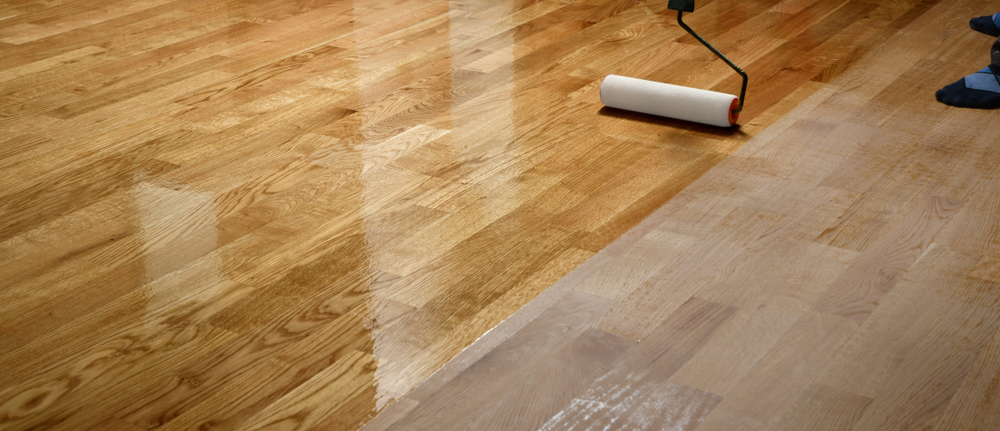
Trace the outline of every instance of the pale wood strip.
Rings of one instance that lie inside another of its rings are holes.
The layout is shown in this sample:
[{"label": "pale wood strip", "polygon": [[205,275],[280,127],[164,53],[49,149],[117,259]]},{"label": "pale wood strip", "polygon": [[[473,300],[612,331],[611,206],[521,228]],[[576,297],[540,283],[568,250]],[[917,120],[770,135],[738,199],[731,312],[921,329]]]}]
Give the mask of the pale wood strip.
[{"label": "pale wood strip", "polygon": [[751,196],[744,206],[763,211],[775,208],[784,208],[785,214],[759,238],[750,243],[729,262],[721,266],[695,295],[705,299],[741,307],[766,303],[803,311],[809,309],[818,297],[843,270],[846,264],[856,257],[857,253],[813,243],[810,239],[819,233],[823,224],[832,221],[848,207],[855,197],[851,194],[820,187],[807,192],[792,182],[771,177],[758,186],[760,195]]},{"label": "pale wood strip", "polygon": [[987,345],[979,354],[976,360],[961,386],[949,403],[935,427],[936,430],[960,429],[993,429],[1000,428],[1000,397],[1000,331],[997,331]]},{"label": "pale wood strip", "polygon": [[[817,238],[818,242],[842,248],[863,251],[876,247],[876,243],[882,239],[887,229],[899,229],[895,226],[900,216],[913,211],[904,209],[923,199],[923,191],[930,180],[944,164],[943,158],[933,156],[937,151],[917,147],[910,150],[893,165],[876,174],[878,178],[842,216]],[[951,200],[939,198],[946,202]]]},{"label": "pale wood strip", "polygon": [[778,423],[774,429],[791,431],[802,430],[829,431],[851,431],[873,400],[870,398],[861,396],[816,383],[808,385],[801,397],[794,405],[790,414]]},{"label": "pale wood strip", "polygon": [[686,431],[693,431],[719,403],[723,399],[716,395],[671,382],[666,382],[645,388],[640,397],[632,397],[613,407],[602,402],[585,399],[574,399],[571,405],[545,423],[539,431],[576,430],[589,430],[598,425],[603,430],[659,430],[664,429]]},{"label": "pale wood strip", "polygon": [[705,240],[698,243],[675,261],[670,263],[659,273],[637,289],[602,320],[599,329],[633,338],[642,339],[663,322],[707,282],[711,276],[707,268],[717,268],[734,258],[750,243],[769,229],[777,221],[771,215],[752,210],[735,209],[715,229],[717,233]]},{"label": "pale wood strip", "polygon": [[[1000,327],[1000,310],[996,309],[1000,301],[1000,285],[984,282],[976,282],[963,285],[950,284],[942,294],[958,296],[957,300],[948,301],[939,321],[948,324],[937,324],[920,340],[881,390],[854,429],[859,430],[897,430],[930,429],[939,421],[947,406],[973,368],[977,357]],[[981,300],[965,303],[967,298]]]},{"label": "pale wood strip", "polygon": [[576,286],[576,290],[601,296],[618,301],[623,300],[637,288],[643,285],[647,280],[663,270],[668,262],[672,261],[698,241],[694,238],[672,232],[654,230],[643,237],[626,253],[620,256],[609,256],[603,253],[597,255],[587,264],[593,266],[593,276],[587,278]]},{"label": "pale wood strip", "polygon": [[[769,352],[803,315],[824,286],[840,273],[854,257],[855,253],[816,244],[807,248],[789,247],[793,254],[801,255],[801,259],[788,259],[798,263],[779,269],[763,269],[760,279],[750,278],[753,282],[728,287],[734,291],[746,289],[760,291],[756,296],[749,296],[744,299],[745,303],[732,317],[718,328],[712,338],[672,378],[673,382],[700,389],[725,397],[737,392],[741,381],[753,368]],[[768,286],[762,289],[755,285]]]},{"label": "pale wood strip", "polygon": [[808,386],[821,371],[829,356],[837,352],[858,327],[857,321],[829,314],[810,311],[798,320],[740,382],[734,393],[724,399],[708,416],[697,430],[764,430],[771,429],[788,414],[795,401],[799,399]]},{"label": "pale wood strip", "polygon": [[863,321],[876,309],[881,300],[902,278],[910,268],[925,251],[937,233],[961,207],[961,202],[924,195],[917,197],[903,213],[872,246],[859,255],[855,263],[843,273],[816,303],[815,309],[828,312]]},{"label": "pale wood strip", "polygon": [[[481,367],[474,365],[450,384],[422,402],[408,417],[398,422],[393,429],[408,430],[430,429],[441,430],[474,428],[488,430],[535,429],[586,388],[589,382],[603,374],[634,345],[636,341],[592,329],[588,329],[556,349],[542,356],[522,358],[519,363],[530,367],[528,371],[509,376],[503,383],[491,383],[487,391],[482,385],[467,386],[476,374],[495,375],[497,367]],[[475,395],[458,396],[471,389],[479,389]],[[493,364],[493,359],[488,355],[482,359],[488,364]],[[537,344],[529,338],[525,343],[532,346]]]},{"label": "pale wood strip", "polygon": [[975,258],[935,243],[896,287],[882,300],[882,304],[864,323],[839,353],[830,360],[828,365],[821,375],[817,377],[817,382],[848,392],[875,399],[893,375],[900,375],[899,366],[913,354],[914,350],[934,327],[939,325],[951,327],[952,322],[943,320],[948,310],[956,307],[953,292],[969,291],[970,282],[966,281],[964,276],[976,262]]},{"label": "pale wood strip", "polygon": [[[585,394],[554,416],[542,429],[590,429],[595,427],[621,429],[659,429],[698,422],[720,400],[718,396],[667,382],[671,376],[693,356],[710,338],[716,329],[735,312],[735,308],[691,297],[666,321],[629,352],[623,361],[593,383]],[[694,429],[689,424],[684,429]]]}]

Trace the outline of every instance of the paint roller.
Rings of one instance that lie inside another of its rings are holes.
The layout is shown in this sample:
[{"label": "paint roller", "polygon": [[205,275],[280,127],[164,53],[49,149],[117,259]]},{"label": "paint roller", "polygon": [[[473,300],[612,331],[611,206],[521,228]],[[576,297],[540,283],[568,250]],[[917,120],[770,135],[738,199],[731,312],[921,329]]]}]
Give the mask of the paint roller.
[{"label": "paint roller", "polygon": [[608,75],[601,84],[601,100],[604,105],[615,108],[723,127],[729,127],[735,125],[744,102],[748,79],[747,74],[738,66],[726,57],[682,21],[683,12],[694,12],[694,0],[669,0],[668,9],[677,11],[678,24],[741,75],[743,80],[740,96],[717,92],[615,75]]}]

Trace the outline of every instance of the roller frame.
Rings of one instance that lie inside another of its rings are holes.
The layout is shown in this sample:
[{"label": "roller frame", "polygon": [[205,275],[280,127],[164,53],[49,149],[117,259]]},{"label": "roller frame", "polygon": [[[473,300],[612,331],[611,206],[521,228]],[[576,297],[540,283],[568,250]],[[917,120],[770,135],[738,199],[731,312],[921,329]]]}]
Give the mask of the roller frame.
[{"label": "roller frame", "polygon": [[[733,111],[737,113],[742,111],[744,104],[745,96],[748,83],[748,76],[741,68],[729,59],[703,38],[695,32],[687,25],[683,22],[682,18],[684,11],[678,6],[677,13],[677,20],[679,25],[737,72],[740,74],[743,80],[740,94],[738,107]],[[684,4],[683,8],[692,11],[694,7],[693,2],[689,0]],[[667,8],[675,9],[671,6],[675,5],[675,0],[671,1]]]}]

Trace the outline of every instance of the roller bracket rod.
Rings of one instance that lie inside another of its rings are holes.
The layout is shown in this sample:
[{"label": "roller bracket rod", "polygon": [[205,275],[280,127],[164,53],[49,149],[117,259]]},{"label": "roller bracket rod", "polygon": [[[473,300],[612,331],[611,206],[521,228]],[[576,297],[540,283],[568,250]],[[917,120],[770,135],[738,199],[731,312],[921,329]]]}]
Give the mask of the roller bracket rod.
[{"label": "roller bracket rod", "polygon": [[738,73],[742,76],[743,80],[741,92],[739,98],[739,105],[733,112],[742,112],[748,81],[748,76],[744,71],[703,38],[695,32],[687,25],[682,20],[683,10],[678,10],[677,18],[678,24],[725,62]]}]

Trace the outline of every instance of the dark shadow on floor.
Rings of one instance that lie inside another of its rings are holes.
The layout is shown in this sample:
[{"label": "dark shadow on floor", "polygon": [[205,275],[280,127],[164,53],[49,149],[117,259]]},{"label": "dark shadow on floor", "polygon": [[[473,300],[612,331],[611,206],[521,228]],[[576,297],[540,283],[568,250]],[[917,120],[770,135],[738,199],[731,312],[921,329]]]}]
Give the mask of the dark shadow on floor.
[{"label": "dark shadow on floor", "polygon": [[669,118],[629,111],[605,106],[598,111],[598,115],[652,124],[694,132],[706,134],[721,137],[730,137],[742,134],[739,124],[728,128],[724,128]]}]

